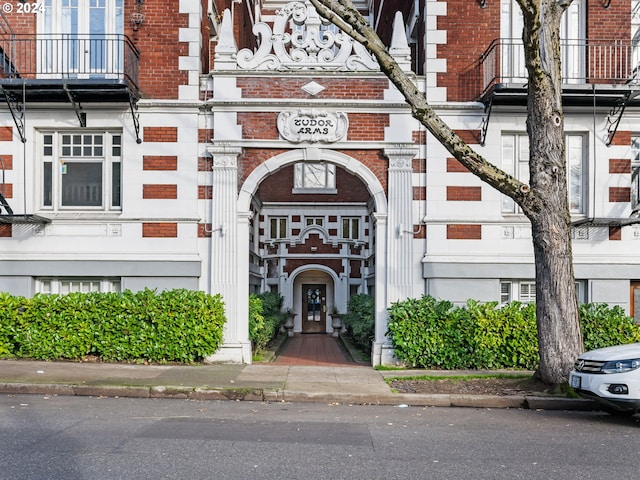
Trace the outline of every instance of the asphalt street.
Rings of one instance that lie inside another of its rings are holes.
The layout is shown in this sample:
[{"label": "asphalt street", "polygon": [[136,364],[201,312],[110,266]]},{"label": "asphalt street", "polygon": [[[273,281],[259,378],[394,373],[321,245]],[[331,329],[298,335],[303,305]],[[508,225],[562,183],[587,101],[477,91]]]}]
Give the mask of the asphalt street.
[{"label": "asphalt street", "polygon": [[0,395],[0,480],[89,479],[308,479],[494,479],[590,479],[638,477],[637,459],[640,452],[640,416],[620,420],[598,412],[583,411],[355,405],[311,403],[112,398],[86,396]]}]

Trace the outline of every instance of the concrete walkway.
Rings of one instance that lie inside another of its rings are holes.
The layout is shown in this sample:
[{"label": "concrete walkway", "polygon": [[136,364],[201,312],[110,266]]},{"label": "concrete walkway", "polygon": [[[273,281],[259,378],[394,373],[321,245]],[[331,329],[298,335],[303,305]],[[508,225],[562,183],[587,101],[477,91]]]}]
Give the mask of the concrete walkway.
[{"label": "concrete walkway", "polygon": [[[235,365],[227,364],[187,366],[163,365],[146,365],[0,360],[0,393],[11,394],[71,395],[150,398],[176,398],[210,400],[231,400],[334,403],[347,404],[369,404],[493,408],[576,409],[594,409],[591,401],[552,397],[450,395],[403,394],[393,392],[386,382],[385,377],[411,376],[435,373],[423,370],[379,371],[367,366],[300,366],[271,364]],[[462,372],[437,372],[442,375],[458,374]]]}]

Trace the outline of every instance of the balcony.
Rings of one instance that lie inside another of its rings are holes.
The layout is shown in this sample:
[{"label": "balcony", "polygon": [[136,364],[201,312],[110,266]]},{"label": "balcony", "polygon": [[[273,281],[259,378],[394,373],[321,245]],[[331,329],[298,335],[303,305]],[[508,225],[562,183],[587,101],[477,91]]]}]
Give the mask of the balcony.
[{"label": "balcony", "polygon": [[71,103],[81,127],[86,127],[86,115],[81,104],[92,103],[124,103],[130,106],[138,143],[140,142],[137,102],[140,97],[138,85],[139,52],[126,35],[110,34],[51,34],[25,35],[5,33],[0,35],[0,100],[6,101],[18,129],[22,142],[26,141],[23,117],[27,103]]},{"label": "balcony", "polygon": [[[629,91],[640,89],[640,44],[615,40],[584,40],[561,40],[563,96],[564,103],[592,105],[595,97],[598,105],[611,106]],[[525,104],[527,76],[524,60],[524,47],[521,39],[495,39],[475,64],[460,77],[460,99],[499,102],[513,104]]]},{"label": "balcony", "polygon": [[83,101],[118,101],[122,99],[122,93],[138,95],[138,74],[139,52],[129,39],[123,35],[68,35],[64,34],[50,35],[27,35],[5,34],[0,36],[0,84],[4,90],[25,86],[30,97],[35,100],[47,102],[57,101],[66,96],[63,86],[84,97]]}]

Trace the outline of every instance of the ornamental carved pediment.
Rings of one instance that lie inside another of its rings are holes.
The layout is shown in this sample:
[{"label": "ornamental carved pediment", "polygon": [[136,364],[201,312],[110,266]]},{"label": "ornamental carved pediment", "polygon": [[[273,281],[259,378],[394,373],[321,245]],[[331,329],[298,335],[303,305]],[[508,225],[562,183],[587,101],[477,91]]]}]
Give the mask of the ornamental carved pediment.
[{"label": "ornamental carved pediment", "polygon": [[252,31],[259,39],[259,48],[255,51],[248,49],[240,50],[237,54],[237,66],[242,69],[263,70],[326,70],[349,71],[380,71],[377,62],[363,46],[325,20],[321,18],[311,3],[307,1],[292,1],[276,12],[273,28],[262,22],[256,23]]},{"label": "ornamental carved pediment", "polygon": [[293,143],[309,142],[314,143],[332,143],[340,140],[345,137],[348,129],[348,118],[345,112],[332,112],[324,110],[310,109],[301,109],[299,110],[282,112],[278,115],[277,124],[280,135],[285,139]]}]

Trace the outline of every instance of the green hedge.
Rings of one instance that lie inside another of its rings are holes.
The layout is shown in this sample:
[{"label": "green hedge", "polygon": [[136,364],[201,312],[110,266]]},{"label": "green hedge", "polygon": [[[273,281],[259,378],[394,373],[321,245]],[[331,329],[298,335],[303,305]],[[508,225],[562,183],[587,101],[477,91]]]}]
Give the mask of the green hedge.
[{"label": "green hedge", "polygon": [[[480,303],[472,300],[468,301],[466,307],[456,307],[450,302],[424,296],[419,299],[411,299],[394,303],[389,310],[389,323],[388,330],[397,358],[409,366],[425,368],[460,369],[500,368],[535,369],[539,366],[535,304],[525,305],[515,302],[499,307],[496,302]],[[618,307],[612,307],[602,304],[584,304],[579,307],[585,350],[640,341],[640,327]]]},{"label": "green hedge", "polygon": [[201,292],[179,289],[157,293],[151,289],[134,293],[127,291],[120,293],[72,293],[65,295],[36,295],[32,298],[16,297],[0,292],[0,357],[19,357],[50,360],[57,359],[77,360],[90,354],[106,361],[196,362],[214,353],[222,342],[225,318],[223,301],[219,295],[213,296]]},{"label": "green hedge", "polygon": [[349,299],[347,312],[342,318],[348,334],[355,344],[365,353],[370,354],[372,345],[375,338],[375,322],[374,315],[375,307],[373,297],[365,294],[356,294]]},{"label": "green hedge", "polygon": [[252,344],[252,348],[254,355],[261,355],[266,349],[269,343],[277,334],[281,326],[285,320],[285,315],[280,311],[283,303],[283,298],[280,294],[273,292],[266,292],[261,294],[251,294],[249,300],[249,337]]}]

